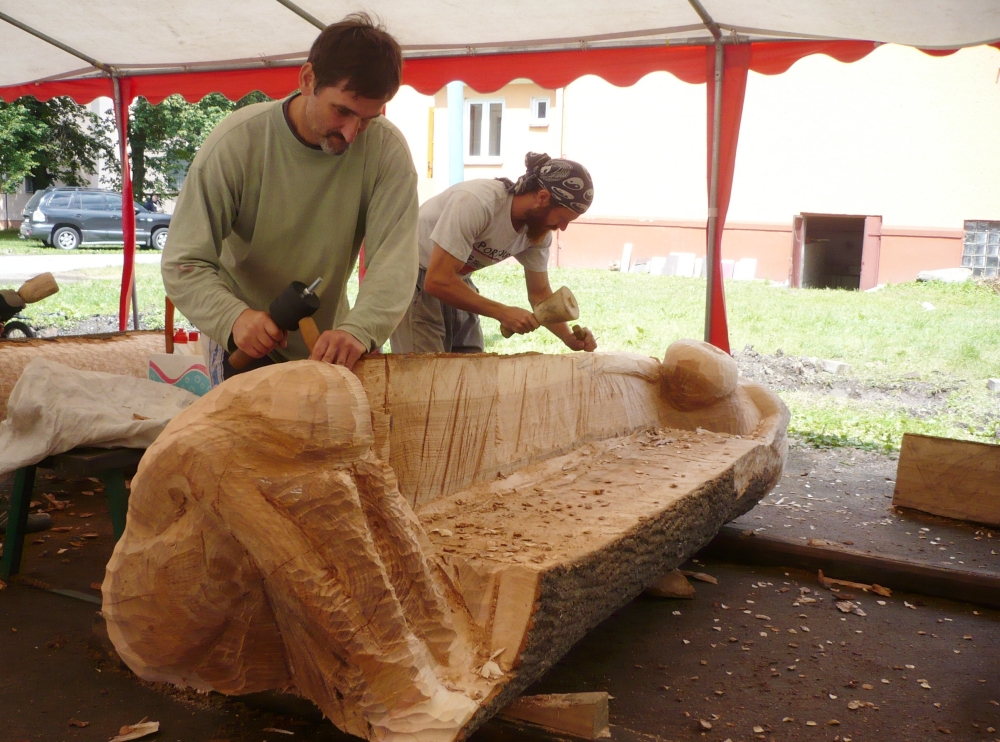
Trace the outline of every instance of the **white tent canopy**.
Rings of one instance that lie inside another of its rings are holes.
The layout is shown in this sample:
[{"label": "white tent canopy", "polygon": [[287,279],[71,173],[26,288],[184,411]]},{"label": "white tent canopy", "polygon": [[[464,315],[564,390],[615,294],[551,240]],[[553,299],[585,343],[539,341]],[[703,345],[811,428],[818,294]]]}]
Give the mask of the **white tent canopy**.
[{"label": "white tent canopy", "polygon": [[[324,0],[175,0],[165,4],[131,0],[42,0],[29,4],[13,0],[0,0],[1,86],[100,73],[101,69],[82,61],[81,56],[121,75],[226,67],[247,67],[300,63],[316,35],[316,26],[334,22],[351,12],[365,9],[381,17],[410,56],[569,49],[714,42],[690,0],[551,0],[541,3],[512,0],[490,3],[467,0],[370,0],[364,3]],[[726,36],[735,33],[749,41],[787,39],[848,39],[898,43],[928,49],[949,49],[1000,41],[1000,3],[996,0],[744,0],[703,0],[702,7]],[[77,56],[51,42],[68,46]]]},{"label": "white tent canopy", "polygon": [[[319,28],[362,9],[377,15],[399,41],[408,60],[403,81],[428,94],[452,80],[462,80],[485,93],[521,76],[555,88],[585,74],[599,74],[615,84],[629,85],[653,70],[666,70],[689,82],[706,82],[710,115],[708,173],[706,340],[729,350],[720,262],[721,237],[729,199],[748,70],[776,74],[805,54],[826,53],[844,61],[858,60],[880,43],[896,43],[935,51],[1000,42],[1000,0],[591,0],[503,1],[491,3],[469,0],[369,0],[363,4],[341,0],[179,0],[159,4],[129,0],[37,0],[30,7],[14,0],[0,0],[0,101],[30,95],[43,99],[66,94],[83,103],[102,95],[114,94],[123,164],[123,204],[133,200],[127,158],[128,104],[138,94],[155,103],[176,92],[193,101],[214,90],[235,98],[256,89],[281,97],[297,87],[295,68],[303,62]],[[131,208],[122,209],[125,250],[119,320],[125,330],[130,295],[136,320],[133,267],[135,244]]]}]

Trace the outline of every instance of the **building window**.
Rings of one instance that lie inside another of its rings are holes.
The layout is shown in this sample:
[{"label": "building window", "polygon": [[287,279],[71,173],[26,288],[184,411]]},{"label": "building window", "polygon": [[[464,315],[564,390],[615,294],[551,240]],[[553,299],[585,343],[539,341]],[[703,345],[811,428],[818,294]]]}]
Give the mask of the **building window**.
[{"label": "building window", "polygon": [[468,101],[467,106],[467,144],[466,151],[468,164],[501,164],[501,135],[504,106],[504,100],[493,101]]},{"label": "building window", "polygon": [[35,190],[33,180],[30,176],[25,176],[23,185],[25,193],[34,193]]},{"label": "building window", "polygon": [[986,277],[995,277],[1000,276],[1000,221],[964,221],[964,240],[962,266],[972,269],[975,276]]},{"label": "building window", "polygon": [[529,125],[535,127],[544,126],[548,126],[549,122],[549,115],[551,106],[549,97],[535,97],[531,99],[531,120]]}]

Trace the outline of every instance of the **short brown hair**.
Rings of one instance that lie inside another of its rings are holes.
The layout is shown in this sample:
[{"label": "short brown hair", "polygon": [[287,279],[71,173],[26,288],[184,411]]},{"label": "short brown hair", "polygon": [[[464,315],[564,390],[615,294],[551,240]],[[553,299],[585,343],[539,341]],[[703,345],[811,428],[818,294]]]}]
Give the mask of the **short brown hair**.
[{"label": "short brown hair", "polygon": [[346,81],[345,89],[363,98],[388,100],[394,96],[400,87],[402,75],[402,52],[398,43],[383,26],[366,13],[360,12],[348,16],[341,21],[326,27],[312,45],[308,58],[316,77],[316,89],[339,85]]}]

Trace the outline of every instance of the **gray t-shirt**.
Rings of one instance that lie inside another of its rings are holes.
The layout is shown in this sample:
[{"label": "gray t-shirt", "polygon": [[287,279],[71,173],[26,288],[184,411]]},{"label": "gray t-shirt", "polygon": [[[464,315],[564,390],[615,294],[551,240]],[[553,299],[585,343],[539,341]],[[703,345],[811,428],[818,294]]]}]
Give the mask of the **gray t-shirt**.
[{"label": "gray t-shirt", "polygon": [[547,272],[551,233],[545,235],[540,242],[533,244],[529,241],[526,227],[519,231],[514,230],[511,220],[512,196],[507,193],[503,182],[491,179],[478,179],[457,184],[425,202],[420,208],[418,222],[418,238],[421,269],[428,267],[434,243],[466,265],[460,272],[464,276],[513,256],[527,269],[538,272]]}]

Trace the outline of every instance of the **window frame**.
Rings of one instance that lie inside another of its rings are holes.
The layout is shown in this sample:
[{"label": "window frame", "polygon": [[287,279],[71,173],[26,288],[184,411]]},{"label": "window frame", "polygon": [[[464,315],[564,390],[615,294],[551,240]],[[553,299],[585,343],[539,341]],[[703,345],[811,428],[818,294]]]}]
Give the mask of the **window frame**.
[{"label": "window frame", "polygon": [[[464,108],[463,145],[464,161],[466,165],[503,165],[503,122],[506,110],[506,103],[504,98],[480,98],[478,99],[466,99]],[[501,134],[499,155],[473,155],[469,154],[471,142],[471,106],[476,105],[482,105],[484,114],[481,120],[480,129],[480,140],[488,152],[489,131],[488,116],[489,107],[493,104],[501,104],[500,128]]]},{"label": "window frame", "polygon": [[[530,98],[530,118],[529,127],[548,127],[551,119],[552,103],[550,96],[534,96]],[[546,118],[538,118],[537,104],[543,101],[546,103]]]}]

